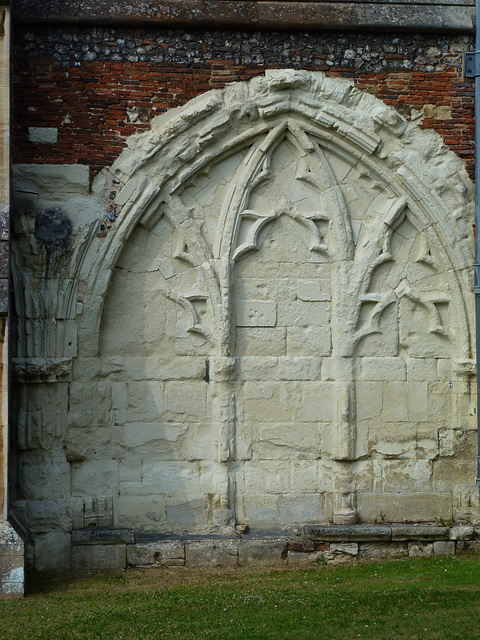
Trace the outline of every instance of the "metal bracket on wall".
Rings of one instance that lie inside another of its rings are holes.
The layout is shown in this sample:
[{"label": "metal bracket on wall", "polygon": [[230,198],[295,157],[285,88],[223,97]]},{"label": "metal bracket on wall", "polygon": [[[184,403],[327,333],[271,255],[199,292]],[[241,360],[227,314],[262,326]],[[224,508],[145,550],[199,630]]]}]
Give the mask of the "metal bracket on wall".
[{"label": "metal bracket on wall", "polygon": [[464,53],[464,78],[470,78],[480,76],[480,50],[475,52]]}]

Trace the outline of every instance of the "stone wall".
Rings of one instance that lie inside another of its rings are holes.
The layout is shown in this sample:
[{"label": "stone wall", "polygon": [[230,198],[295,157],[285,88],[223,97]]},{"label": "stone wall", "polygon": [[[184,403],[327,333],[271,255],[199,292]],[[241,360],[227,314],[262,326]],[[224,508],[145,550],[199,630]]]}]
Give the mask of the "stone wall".
[{"label": "stone wall", "polygon": [[9,441],[8,393],[9,383],[8,345],[9,277],[9,225],[10,203],[10,92],[9,82],[10,76],[10,18],[8,5],[2,4],[0,8],[0,596],[12,597],[23,595],[23,542],[8,522],[8,477]]},{"label": "stone wall", "polygon": [[471,295],[472,215],[473,122],[473,84],[462,77],[462,53],[471,47],[469,28],[449,29],[442,35],[220,30],[117,28],[80,24],[75,27],[39,26],[42,16],[34,28],[21,19],[15,39],[15,190],[13,270],[16,318],[13,360],[16,412],[15,514],[28,529],[27,560],[38,569],[63,569],[82,564],[86,553],[102,563],[125,561],[127,550],[92,539],[84,550],[83,531],[127,526],[130,536],[225,535],[238,525],[269,531],[303,522],[445,521],[476,522],[479,514],[475,472],[475,402]]},{"label": "stone wall", "polygon": [[134,131],[148,130],[151,118],[183,104],[203,92],[255,76],[272,67],[318,70],[333,76],[347,77],[424,128],[432,128],[442,135],[446,144],[464,160],[469,171],[473,176],[473,81],[462,76],[463,53],[474,46],[470,35],[361,34],[318,32],[264,32],[163,30],[91,29],[57,29],[51,28],[19,30],[14,43],[15,60],[14,83],[14,162],[19,163],[83,163],[91,167],[92,174],[113,163]]}]

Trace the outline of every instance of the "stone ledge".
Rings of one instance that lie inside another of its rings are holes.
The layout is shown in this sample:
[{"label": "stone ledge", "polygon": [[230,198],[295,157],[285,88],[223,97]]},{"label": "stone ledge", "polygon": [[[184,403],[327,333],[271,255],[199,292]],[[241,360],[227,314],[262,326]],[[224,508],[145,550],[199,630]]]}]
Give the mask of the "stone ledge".
[{"label": "stone ledge", "polygon": [[198,567],[247,566],[251,567],[285,565],[300,566],[314,563],[331,564],[356,561],[368,561],[409,557],[425,557],[433,555],[454,555],[458,553],[474,553],[480,551],[480,531],[471,526],[463,525],[446,526],[422,525],[374,525],[370,524],[348,525],[316,525],[308,524],[293,527],[291,532],[266,531],[243,535],[221,534],[192,534],[178,535],[134,533],[134,529],[107,527],[72,531],[72,564],[75,571],[121,570],[127,567]]},{"label": "stone ledge", "polygon": [[[429,525],[361,525],[306,525],[302,527],[302,535],[308,539],[318,541],[334,541],[338,542],[351,541],[405,541],[412,540],[423,541],[448,540],[450,531],[448,527]],[[473,538],[473,527],[467,529],[471,534]],[[460,531],[454,535],[461,535]],[[459,526],[454,529],[459,531]]]},{"label": "stone ledge", "polygon": [[384,30],[389,31],[412,30],[473,33],[475,8],[471,1],[448,3],[437,0],[429,2],[402,0],[395,2],[386,0],[369,3],[340,0],[333,2],[306,2],[274,0],[265,1],[249,0],[163,0],[138,3],[134,5],[126,0],[119,0],[113,4],[107,0],[74,1],[54,0],[35,1],[29,0],[18,0],[13,4],[12,17],[15,22],[27,24],[87,24],[99,26],[152,27],[170,26],[175,27],[222,27],[272,29]]},{"label": "stone ledge", "polygon": [[305,538],[318,541],[334,541],[338,542],[351,541],[387,541],[392,539],[392,530],[390,526],[384,525],[361,525],[307,525],[302,527],[302,534]]},{"label": "stone ledge", "polygon": [[93,545],[133,544],[135,540],[134,535],[134,530],[129,528],[92,527],[91,528],[76,530],[72,531],[72,543],[74,546]]}]

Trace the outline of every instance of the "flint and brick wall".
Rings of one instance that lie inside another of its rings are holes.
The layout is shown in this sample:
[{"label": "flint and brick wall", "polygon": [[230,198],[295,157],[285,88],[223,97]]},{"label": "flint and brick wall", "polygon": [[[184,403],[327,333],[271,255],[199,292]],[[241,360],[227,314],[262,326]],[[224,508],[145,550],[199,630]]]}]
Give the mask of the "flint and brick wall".
[{"label": "flint and brick wall", "polygon": [[14,45],[14,163],[80,163],[90,166],[93,177],[102,167],[111,165],[125,146],[127,137],[135,131],[148,128],[149,119],[187,102],[201,93],[261,74],[267,68],[290,68],[325,71],[328,75],[352,78],[359,88],[367,90],[422,127],[434,129],[444,138],[446,145],[464,160],[468,171],[473,177],[474,121],[473,81],[462,76],[463,52],[474,47],[470,36],[401,34],[391,35],[285,31],[274,32],[119,29],[83,27],[73,28],[38,27],[17,30]]}]

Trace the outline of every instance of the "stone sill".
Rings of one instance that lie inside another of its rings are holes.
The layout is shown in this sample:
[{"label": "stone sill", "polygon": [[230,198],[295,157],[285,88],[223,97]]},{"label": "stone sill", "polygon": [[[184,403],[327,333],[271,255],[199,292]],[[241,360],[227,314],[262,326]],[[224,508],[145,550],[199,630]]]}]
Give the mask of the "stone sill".
[{"label": "stone sill", "polygon": [[449,527],[439,527],[432,525],[383,525],[299,525],[291,533],[267,532],[242,535],[157,535],[134,535],[134,529],[99,528],[72,532],[72,568],[76,571],[92,571],[121,570],[134,567],[204,567],[265,566],[323,564],[332,564],[351,561],[363,561],[409,557],[424,557],[434,555],[454,555],[460,552],[480,552],[480,531],[471,526],[458,525]]},{"label": "stone sill", "polygon": [[352,2],[347,0],[302,2],[295,0],[160,0],[133,4],[126,0],[120,0],[112,4],[109,0],[74,1],[54,0],[35,1],[29,0],[17,0],[12,7],[12,20],[18,24],[31,25],[85,25],[133,28],[190,27],[281,30],[285,29],[395,31],[416,31],[474,33],[475,10],[474,4],[467,0],[447,3],[440,0],[433,0],[429,2],[402,0],[380,0],[368,3],[359,0]]}]

